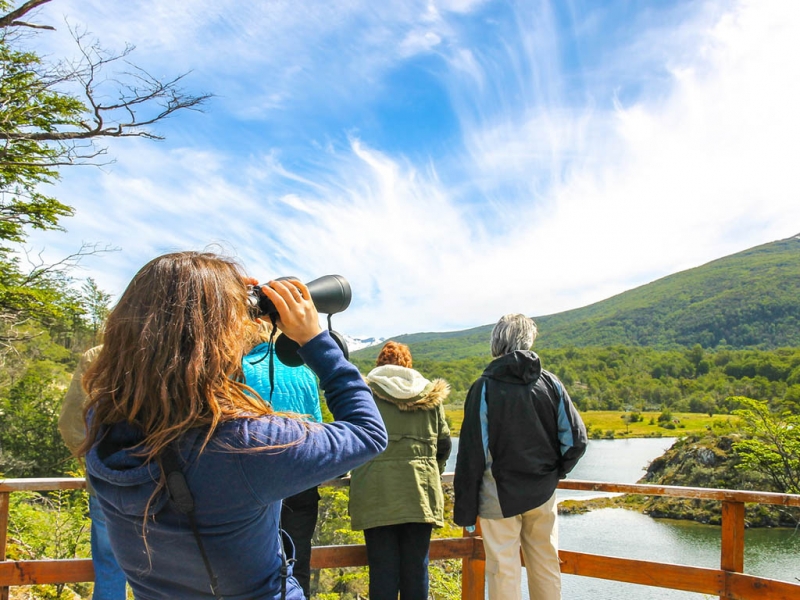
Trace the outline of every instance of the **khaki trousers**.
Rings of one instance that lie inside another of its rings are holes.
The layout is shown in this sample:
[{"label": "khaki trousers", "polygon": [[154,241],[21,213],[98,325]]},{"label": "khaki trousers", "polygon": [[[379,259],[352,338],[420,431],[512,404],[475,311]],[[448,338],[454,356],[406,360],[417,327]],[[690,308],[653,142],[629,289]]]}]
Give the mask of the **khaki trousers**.
[{"label": "khaki trousers", "polygon": [[528,587],[531,600],[561,600],[561,585],[560,564],[558,555],[557,506],[555,494],[541,506],[514,517],[498,519],[479,519],[486,555],[486,570],[489,600],[521,600],[521,573],[520,548],[523,554],[527,571]]}]

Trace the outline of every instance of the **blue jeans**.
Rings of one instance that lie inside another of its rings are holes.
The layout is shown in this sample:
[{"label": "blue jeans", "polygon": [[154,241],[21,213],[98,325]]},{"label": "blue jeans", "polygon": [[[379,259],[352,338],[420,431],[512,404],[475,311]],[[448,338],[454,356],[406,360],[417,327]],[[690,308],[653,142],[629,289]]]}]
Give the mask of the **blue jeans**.
[{"label": "blue jeans", "polygon": [[126,600],[126,579],[112,551],[108,535],[105,518],[95,495],[89,495],[89,512],[91,520],[91,552],[95,575],[95,581],[92,600]]},{"label": "blue jeans", "polygon": [[429,561],[428,553],[433,525],[424,523],[408,523],[372,528],[364,530],[369,570],[369,600],[397,600],[399,591],[400,600],[427,600],[429,585],[428,567]]}]

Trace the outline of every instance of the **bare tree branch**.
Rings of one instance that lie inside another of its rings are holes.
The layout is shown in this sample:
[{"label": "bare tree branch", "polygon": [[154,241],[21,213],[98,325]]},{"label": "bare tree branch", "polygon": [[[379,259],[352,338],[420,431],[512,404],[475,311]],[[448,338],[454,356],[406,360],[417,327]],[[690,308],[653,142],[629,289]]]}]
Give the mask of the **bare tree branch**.
[{"label": "bare tree branch", "polygon": [[9,25],[14,26],[26,27],[30,28],[50,30],[55,31],[54,27],[47,25],[38,25],[25,22],[21,21],[14,21]]},{"label": "bare tree branch", "polygon": [[[88,41],[86,32],[71,28],[71,32],[81,52],[82,59],[75,63],[62,63],[51,71],[41,74],[28,94],[33,97],[45,91],[76,83],[82,88],[81,99],[88,108],[87,119],[53,129],[28,130],[19,128],[0,128],[0,140],[10,141],[54,142],[58,143],[109,137],[140,137],[159,140],[164,138],[147,128],[184,109],[202,111],[202,105],[214,95],[206,93],[193,96],[179,87],[188,72],[168,80],[160,80],[141,68],[124,59],[136,49],[130,44],[118,53],[108,53],[95,41]],[[114,77],[98,81],[98,74],[112,64],[123,59],[131,70],[121,72]],[[117,95],[116,102],[102,102],[101,97]],[[74,164],[68,160],[60,164]]]},{"label": "bare tree branch", "polygon": [[[136,47],[128,44],[119,52],[108,52],[82,28],[70,27],[70,31],[80,51],[80,59],[52,64],[34,62],[16,64],[18,75],[11,79],[0,73],[14,99],[13,104],[3,105],[0,111],[0,167],[50,170],[48,177],[55,178],[59,167],[79,165],[101,166],[109,163],[96,160],[107,151],[98,142],[103,138],[137,137],[158,140],[164,138],[151,128],[161,121],[184,109],[202,112],[202,105],[213,95],[187,93],[181,86],[187,73],[165,80],[160,80],[127,59]],[[40,126],[43,98],[70,97],[76,104],[71,115],[52,119],[44,126]],[[19,16],[44,3],[31,1],[13,13]],[[110,76],[106,73],[121,63],[126,67]],[[81,116],[81,105],[86,108]]]},{"label": "bare tree branch", "polygon": [[32,261],[29,249],[24,249],[25,256],[27,261],[31,267],[31,269],[23,280],[23,285],[29,285],[36,281],[41,279],[49,274],[56,273],[63,273],[76,268],[85,257],[111,252],[117,252],[121,249],[107,244],[103,245],[99,243],[88,243],[84,242],[78,251],[63,258],[55,263],[49,264],[44,261],[41,252],[37,254],[37,259]]},{"label": "bare tree branch", "polygon": [[52,26],[36,25],[16,20],[24,16],[31,11],[36,8],[51,1],[52,0],[29,0],[17,9],[12,11],[5,15],[0,17],[0,27],[21,26],[34,28],[54,30]]}]

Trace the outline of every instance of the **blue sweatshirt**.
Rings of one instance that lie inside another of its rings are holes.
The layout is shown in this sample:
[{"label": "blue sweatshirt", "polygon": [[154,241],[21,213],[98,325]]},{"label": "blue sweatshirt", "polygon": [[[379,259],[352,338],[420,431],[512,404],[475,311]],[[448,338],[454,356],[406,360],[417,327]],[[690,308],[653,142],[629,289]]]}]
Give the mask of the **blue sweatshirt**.
[{"label": "blue sweatshirt", "polygon": [[[218,427],[205,451],[199,453],[206,429],[199,428],[186,432],[179,447],[185,476],[195,499],[195,518],[213,569],[219,580],[219,593],[227,600],[280,599],[280,549],[277,532],[282,499],[335,477],[366,462],[387,448],[387,434],[372,397],[356,367],[349,363],[328,333],[323,332],[299,350],[303,358],[319,378],[335,423],[317,424],[276,416],[230,421]],[[186,517],[173,508],[165,490],[160,491],[151,502],[144,540],[142,519],[161,473],[156,462],[146,464],[135,453],[143,437],[139,429],[121,422],[101,431],[101,440],[86,456],[87,473],[106,517],[111,546],[138,600],[211,599],[209,579]],[[287,599],[301,600],[304,594],[294,578],[288,580]]]}]

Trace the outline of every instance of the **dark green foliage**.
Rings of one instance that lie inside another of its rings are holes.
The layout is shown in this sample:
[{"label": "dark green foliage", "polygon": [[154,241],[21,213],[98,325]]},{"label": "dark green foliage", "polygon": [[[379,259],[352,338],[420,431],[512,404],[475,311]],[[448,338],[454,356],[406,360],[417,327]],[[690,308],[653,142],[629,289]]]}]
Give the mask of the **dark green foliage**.
[{"label": "dark green foliage", "polygon": [[[87,494],[83,491],[57,491],[49,493],[17,492],[10,495],[7,559],[14,560],[70,559],[90,557],[90,521],[88,517]],[[57,600],[63,598],[88,597],[92,586],[88,583],[61,584],[32,586],[28,597],[46,600]]]},{"label": "dark green foliage", "polygon": [[766,403],[748,398],[738,398],[742,408],[734,412],[743,420],[743,431],[747,437],[735,443],[734,448],[738,454],[740,461],[735,467],[742,471],[755,471],[768,476],[776,492],[800,494],[800,416],[787,413],[777,414],[771,411]]},{"label": "dark green foliage", "polygon": [[0,151],[0,241],[22,242],[26,236],[26,226],[41,229],[57,229],[59,218],[73,214],[71,208],[40,192],[39,185],[52,183],[58,179],[57,166],[63,153],[62,147],[34,139],[12,139],[12,134],[38,130],[54,133],[62,125],[77,126],[86,107],[79,101],[52,88],[59,78],[52,73],[48,76],[40,58],[35,53],[16,50],[9,43],[14,40],[5,32],[0,34],[0,95],[3,99],[0,127],[5,138]]},{"label": "dark green foliage", "polygon": [[[763,398],[772,405],[800,415],[800,383],[789,384],[800,365],[800,348],[786,348],[774,350],[703,350],[701,357],[696,348],[668,350],[637,347],[612,346],[578,348],[572,347],[544,349],[541,353],[544,368],[556,374],[565,384],[572,399],[581,410],[616,410],[635,411],[667,409],[674,412],[692,412],[710,414],[729,413],[739,407],[736,397],[742,396]],[[428,378],[442,377],[452,385],[450,404],[462,402],[469,387],[490,361],[490,357],[475,357],[458,360],[439,361],[426,358],[417,359],[415,354],[415,367]],[[355,353],[354,361],[365,374],[373,367],[374,361],[364,357],[361,353]]]},{"label": "dark green foliage", "polygon": [[64,366],[48,361],[38,361],[32,363],[19,380],[10,387],[6,395],[0,397],[0,413],[4,424],[0,431],[0,472],[17,477],[48,477],[74,470],[76,466],[58,431],[58,417],[62,399],[72,374]]},{"label": "dark green foliage", "polygon": [[57,429],[57,424],[62,400],[81,353],[95,343],[94,324],[83,316],[88,313],[86,302],[95,301],[95,309],[101,310],[96,298],[88,299],[59,286],[32,298],[41,303],[38,312],[42,318],[14,328],[15,339],[13,351],[0,352],[0,463],[0,474],[10,477],[45,477],[62,476],[75,468],[75,462],[71,457]]},{"label": "dark green foliage", "polygon": [[52,327],[60,329],[71,329],[73,323],[81,320],[86,311],[83,297],[71,287],[72,280],[60,266],[46,265],[35,268],[28,272],[21,271],[18,258],[3,258],[0,252],[0,316],[2,320],[0,327],[0,341],[12,342],[19,338],[19,324],[32,320],[44,327]]}]

